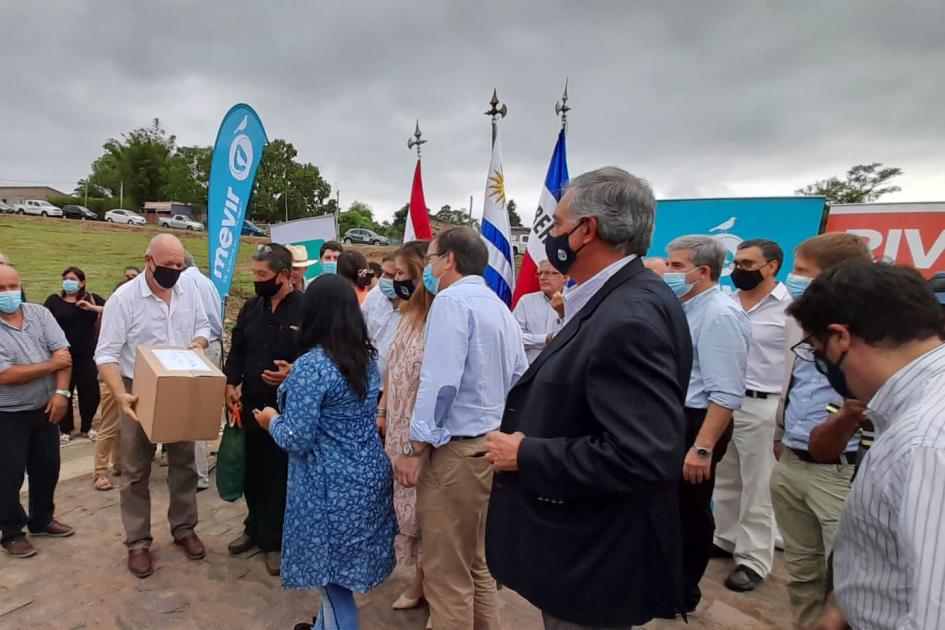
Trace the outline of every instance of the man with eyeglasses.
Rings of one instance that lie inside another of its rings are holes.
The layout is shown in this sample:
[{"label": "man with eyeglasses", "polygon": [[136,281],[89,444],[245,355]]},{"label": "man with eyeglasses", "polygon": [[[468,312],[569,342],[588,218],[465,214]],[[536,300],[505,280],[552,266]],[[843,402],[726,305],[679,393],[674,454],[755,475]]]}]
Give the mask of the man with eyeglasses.
[{"label": "man with eyeglasses", "polygon": [[775,460],[771,447],[780,392],[783,384],[786,308],[791,302],[790,293],[776,278],[783,264],[783,251],[777,243],[763,239],[741,241],[735,254],[731,279],[737,290],[732,297],[751,320],[752,342],[749,350],[745,383],[745,396],[740,409],[733,411],[733,436],[728,450],[718,465],[713,499],[716,526],[713,555],[733,558],[735,566],[725,582],[725,587],[738,592],[752,591],[760,585],[772,568],[775,542],[775,526],[769,483]]},{"label": "man with eyeglasses", "polygon": [[[771,475],[770,488],[776,521],[784,542],[784,558],[789,577],[787,586],[794,622],[807,628],[817,620],[829,590],[828,563],[844,502],[850,489],[859,437],[852,436],[841,458],[829,463],[820,463],[811,455],[809,443],[812,430],[828,419],[832,410],[841,410],[844,404],[844,392],[836,392],[826,377],[818,371],[810,344],[795,321],[788,318],[786,330],[786,366],[782,400],[778,410],[774,452],[778,460]],[[794,269],[784,282],[794,298],[799,298],[814,279],[824,271],[846,260],[871,261],[871,254],[864,241],[857,236],[845,233],[830,233],[814,237],[800,244],[795,251]]]},{"label": "man with eyeglasses", "polygon": [[546,259],[539,264],[537,272],[540,291],[523,295],[519,300],[513,312],[514,317],[521,327],[525,350],[529,365],[533,362],[562,326],[564,314],[564,302],[561,294],[567,281],[567,277],[556,270]]}]

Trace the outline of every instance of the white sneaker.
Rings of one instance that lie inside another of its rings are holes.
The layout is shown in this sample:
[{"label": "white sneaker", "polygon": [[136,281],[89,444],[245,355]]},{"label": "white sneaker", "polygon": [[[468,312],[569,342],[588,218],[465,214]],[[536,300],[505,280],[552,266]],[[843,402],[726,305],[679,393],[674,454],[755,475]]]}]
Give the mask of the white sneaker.
[{"label": "white sneaker", "polygon": [[90,441],[94,441],[96,440],[97,432],[93,429],[88,432],[87,437]]},{"label": "white sneaker", "polygon": [[65,434],[60,434],[59,438],[59,442],[60,446],[63,446],[68,445],[71,439],[69,435]]}]

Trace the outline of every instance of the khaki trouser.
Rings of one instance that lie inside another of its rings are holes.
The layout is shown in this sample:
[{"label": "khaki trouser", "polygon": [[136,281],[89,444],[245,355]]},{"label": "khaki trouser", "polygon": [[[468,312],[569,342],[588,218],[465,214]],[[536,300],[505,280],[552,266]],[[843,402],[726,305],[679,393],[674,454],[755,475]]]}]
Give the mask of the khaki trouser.
[{"label": "khaki trouser", "polygon": [[100,381],[100,409],[96,425],[92,427],[96,429],[95,448],[95,466],[93,478],[107,475],[110,462],[116,473],[121,471],[119,428],[119,422],[120,416],[118,403],[105,383]]},{"label": "khaki trouser", "polygon": [[821,612],[829,586],[827,580],[828,569],[827,562],[832,550],[846,496],[850,489],[854,466],[849,464],[817,464],[803,462],[787,447],[774,468],[770,483],[775,516],[784,541],[784,557],[788,574],[788,592],[795,623],[804,628],[812,626]]},{"label": "khaki trouser", "polygon": [[733,413],[734,430],[732,439],[724,456],[717,467],[713,498],[716,527],[714,544],[733,553],[735,564],[747,566],[764,578],[772,569],[775,542],[775,524],[770,487],[771,474],[776,461],[772,449],[778,400],[777,394],[765,399],[745,397],[741,408]]},{"label": "khaki trouser", "polygon": [[500,630],[497,606],[496,584],[487,567],[485,556],[485,522],[493,475],[491,465],[484,458],[471,456],[484,448],[484,437],[470,440],[455,440],[430,451],[420,473],[417,502],[417,514],[423,536],[424,593],[430,607],[433,629],[438,630]]},{"label": "khaki trouser", "polygon": [[[156,445],[150,442],[140,424],[122,413],[120,429],[121,456],[123,468],[123,481],[121,487],[121,515],[126,534],[126,546],[130,549],[150,546],[152,539],[150,532],[151,517],[150,494],[150,473]],[[168,457],[168,483],[170,499],[168,518],[173,539],[178,540],[192,533],[197,524],[198,517],[196,496],[197,478],[193,441],[165,444]],[[129,379],[123,379],[127,391],[131,392],[133,382]]]}]

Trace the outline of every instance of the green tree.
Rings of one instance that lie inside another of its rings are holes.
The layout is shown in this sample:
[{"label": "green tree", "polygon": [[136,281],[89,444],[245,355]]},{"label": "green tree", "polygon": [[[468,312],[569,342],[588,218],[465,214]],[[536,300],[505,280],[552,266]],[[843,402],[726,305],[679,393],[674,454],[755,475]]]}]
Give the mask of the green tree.
[{"label": "green tree", "polygon": [[354,201],[348,209],[338,215],[338,222],[340,235],[344,235],[347,230],[354,228],[362,228],[374,230],[376,227],[373,216],[373,210],[368,204],[358,201]]},{"label": "green tree", "polygon": [[163,195],[166,200],[183,202],[198,208],[206,208],[208,204],[208,189],[209,177],[212,155],[212,147],[190,146],[180,148],[167,160],[162,173],[166,182]]},{"label": "green tree", "polygon": [[252,198],[247,211],[252,220],[273,223],[285,220],[287,209],[289,220],[332,213],[336,207],[333,200],[329,201],[331,186],[321,177],[319,169],[311,163],[302,164],[296,161],[297,151],[291,143],[278,138],[265,146],[258,170]]},{"label": "green tree", "polygon": [[511,228],[512,227],[518,227],[522,226],[522,221],[520,216],[517,211],[517,205],[514,199],[510,199],[507,204],[507,209]]},{"label": "green tree", "polygon": [[893,185],[887,185],[890,180],[903,174],[903,169],[896,167],[883,167],[882,163],[874,162],[869,164],[852,166],[847,172],[843,180],[835,176],[815,182],[803,188],[795,190],[795,194],[806,195],[823,195],[828,203],[865,203],[875,201],[885,194],[901,191],[901,187]]}]

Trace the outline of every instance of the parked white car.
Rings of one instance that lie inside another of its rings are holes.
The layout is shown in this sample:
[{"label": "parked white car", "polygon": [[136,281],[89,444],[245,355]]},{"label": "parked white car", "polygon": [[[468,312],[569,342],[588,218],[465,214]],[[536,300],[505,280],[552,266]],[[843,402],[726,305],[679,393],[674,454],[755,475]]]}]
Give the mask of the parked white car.
[{"label": "parked white car", "polygon": [[145,225],[147,222],[145,218],[139,214],[133,211],[125,209],[113,209],[105,213],[105,222],[138,225]]},{"label": "parked white car", "polygon": [[158,224],[163,227],[179,229],[194,230],[203,230],[205,229],[203,224],[184,215],[177,214],[170,217],[158,217]]},{"label": "parked white car", "polygon": [[11,214],[16,212],[13,206],[6,203],[0,201],[0,213],[9,213]]},{"label": "parked white car", "polygon": [[63,217],[62,209],[44,200],[25,200],[14,205],[15,212],[22,215],[26,214],[47,217]]}]

